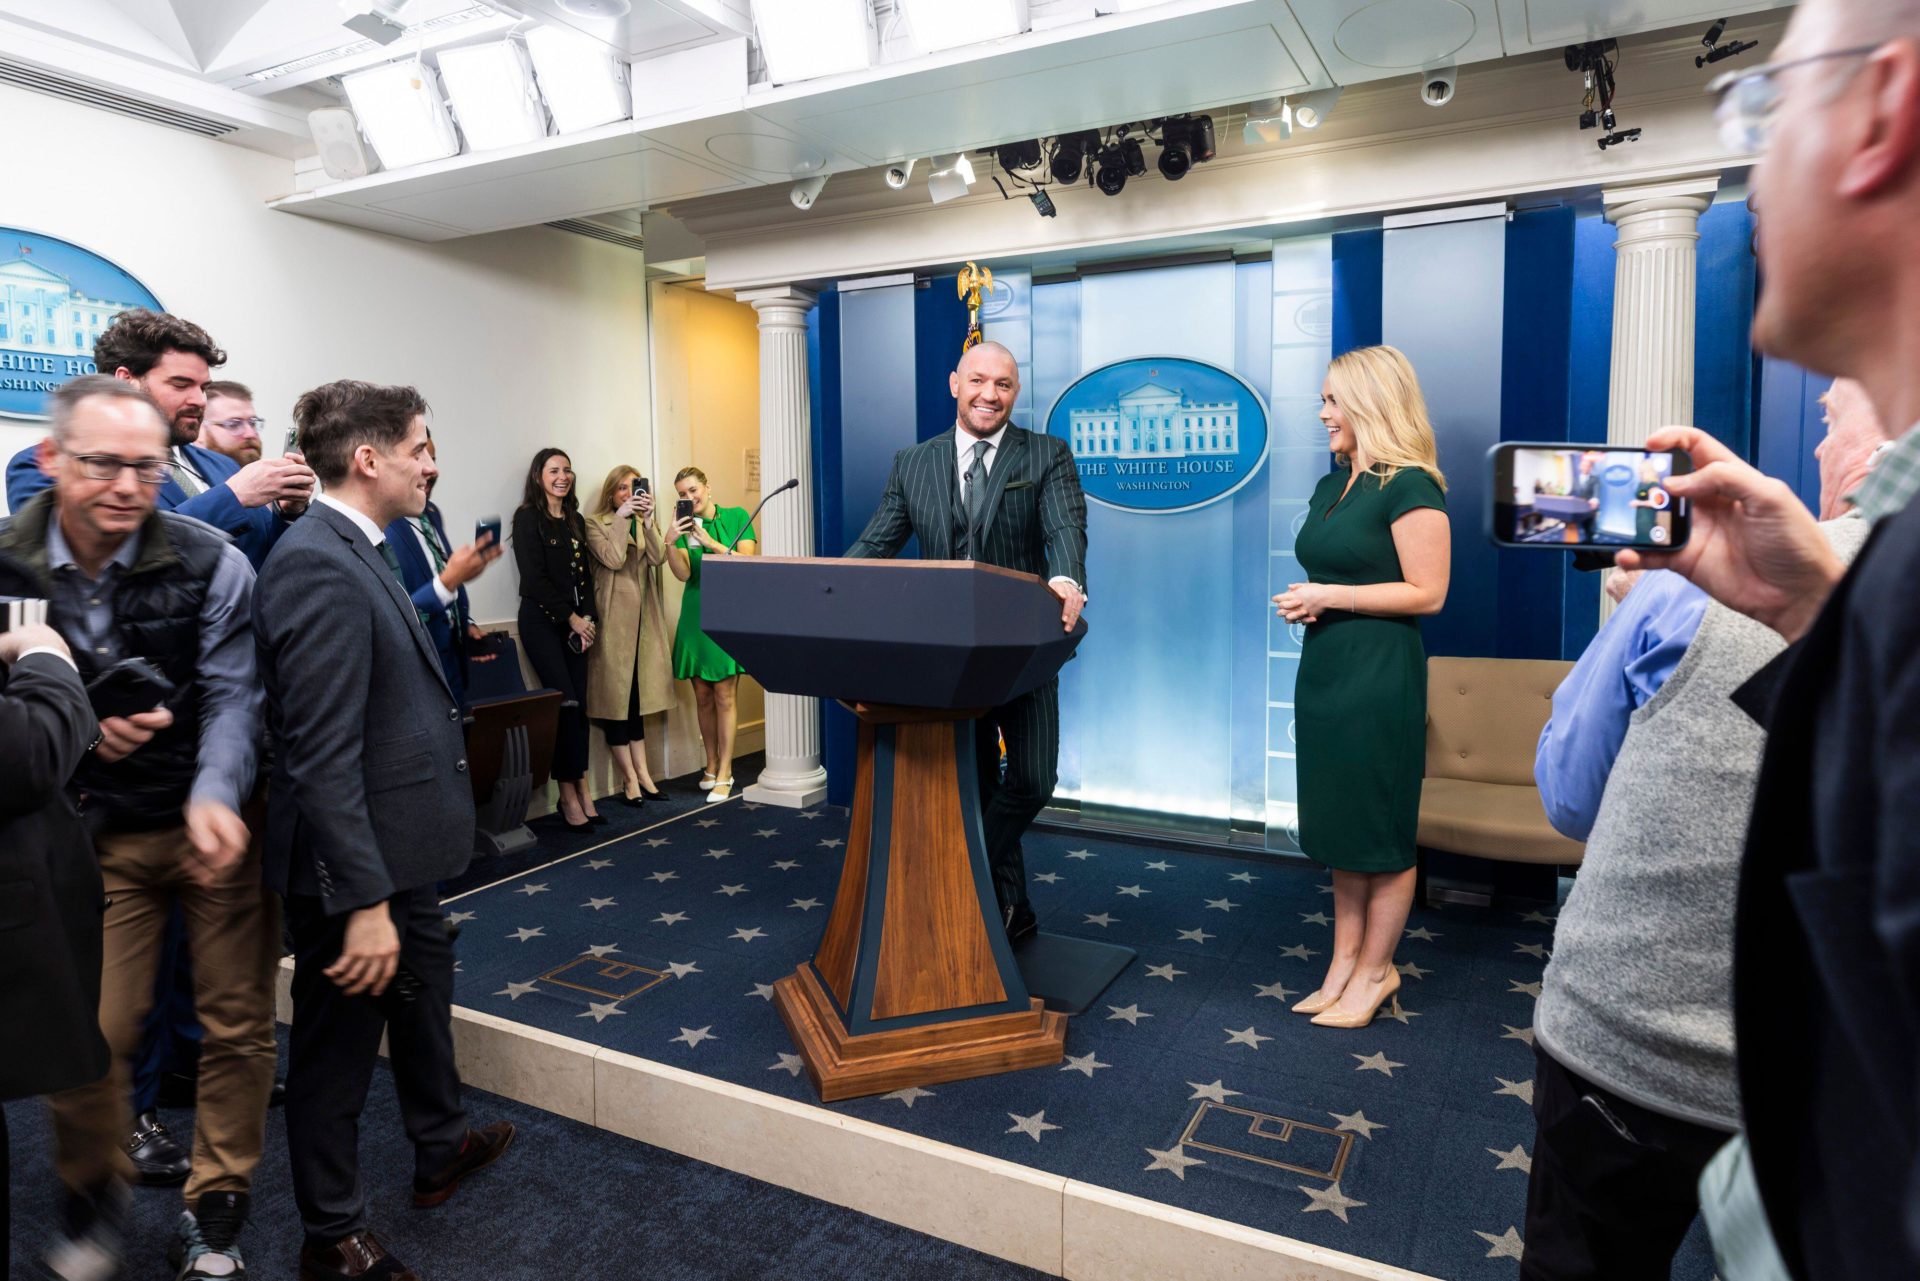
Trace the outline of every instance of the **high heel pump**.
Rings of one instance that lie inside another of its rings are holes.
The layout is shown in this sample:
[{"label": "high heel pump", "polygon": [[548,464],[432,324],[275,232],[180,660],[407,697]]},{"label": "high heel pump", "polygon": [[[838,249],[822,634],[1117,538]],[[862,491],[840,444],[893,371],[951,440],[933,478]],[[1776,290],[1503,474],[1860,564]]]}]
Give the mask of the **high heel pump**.
[{"label": "high heel pump", "polygon": [[1372,1007],[1362,1014],[1345,1014],[1333,1009],[1328,1009],[1314,1017],[1311,1021],[1320,1026],[1355,1029],[1367,1026],[1395,995],[1401,986],[1399,971],[1390,968],[1388,976],[1382,984],[1378,999]]}]

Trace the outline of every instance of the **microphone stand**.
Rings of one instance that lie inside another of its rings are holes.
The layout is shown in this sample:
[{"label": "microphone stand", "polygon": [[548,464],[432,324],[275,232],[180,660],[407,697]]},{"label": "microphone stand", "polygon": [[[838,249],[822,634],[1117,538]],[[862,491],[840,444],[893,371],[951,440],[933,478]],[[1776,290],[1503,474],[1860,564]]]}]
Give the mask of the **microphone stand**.
[{"label": "microphone stand", "polygon": [[771,499],[798,486],[798,478],[793,478],[764,497],[750,515],[748,521],[729,543],[725,549],[725,554],[731,555],[735,547],[748,528],[752,527],[753,522]]}]

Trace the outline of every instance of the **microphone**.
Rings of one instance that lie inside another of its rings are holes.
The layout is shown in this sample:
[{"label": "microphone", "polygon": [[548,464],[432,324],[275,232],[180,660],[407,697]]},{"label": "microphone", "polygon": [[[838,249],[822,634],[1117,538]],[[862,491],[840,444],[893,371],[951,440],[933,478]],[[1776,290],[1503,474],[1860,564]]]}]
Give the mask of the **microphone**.
[{"label": "microphone", "polygon": [[797,487],[799,483],[797,477],[788,481],[764,497],[750,515],[749,520],[728,544],[726,553],[731,554],[742,536],[772,498]]}]

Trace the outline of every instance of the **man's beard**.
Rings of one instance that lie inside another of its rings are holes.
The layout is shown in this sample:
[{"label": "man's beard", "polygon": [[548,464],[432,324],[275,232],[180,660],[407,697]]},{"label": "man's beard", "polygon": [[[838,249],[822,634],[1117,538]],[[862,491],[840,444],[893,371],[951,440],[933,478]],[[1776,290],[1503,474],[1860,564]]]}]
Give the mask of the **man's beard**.
[{"label": "man's beard", "polygon": [[201,417],[188,415],[185,410],[173,418],[170,425],[171,443],[176,447],[194,444],[197,440],[202,424]]}]

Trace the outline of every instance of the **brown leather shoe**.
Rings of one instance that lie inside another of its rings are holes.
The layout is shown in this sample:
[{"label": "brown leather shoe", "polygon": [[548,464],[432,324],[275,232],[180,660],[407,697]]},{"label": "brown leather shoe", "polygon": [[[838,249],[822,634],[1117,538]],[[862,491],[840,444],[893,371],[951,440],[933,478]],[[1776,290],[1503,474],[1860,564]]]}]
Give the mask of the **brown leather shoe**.
[{"label": "brown leather shoe", "polygon": [[304,1244],[300,1254],[298,1275],[301,1281],[331,1281],[338,1278],[367,1278],[371,1281],[419,1281],[418,1274],[390,1255],[370,1230],[364,1229],[325,1247],[316,1247],[310,1242]]},{"label": "brown leather shoe", "polygon": [[463,1178],[482,1169],[500,1157],[507,1149],[515,1135],[515,1128],[510,1122],[498,1121],[477,1130],[468,1130],[459,1155],[445,1168],[434,1176],[414,1178],[412,1203],[417,1209],[439,1206],[452,1196]]}]

